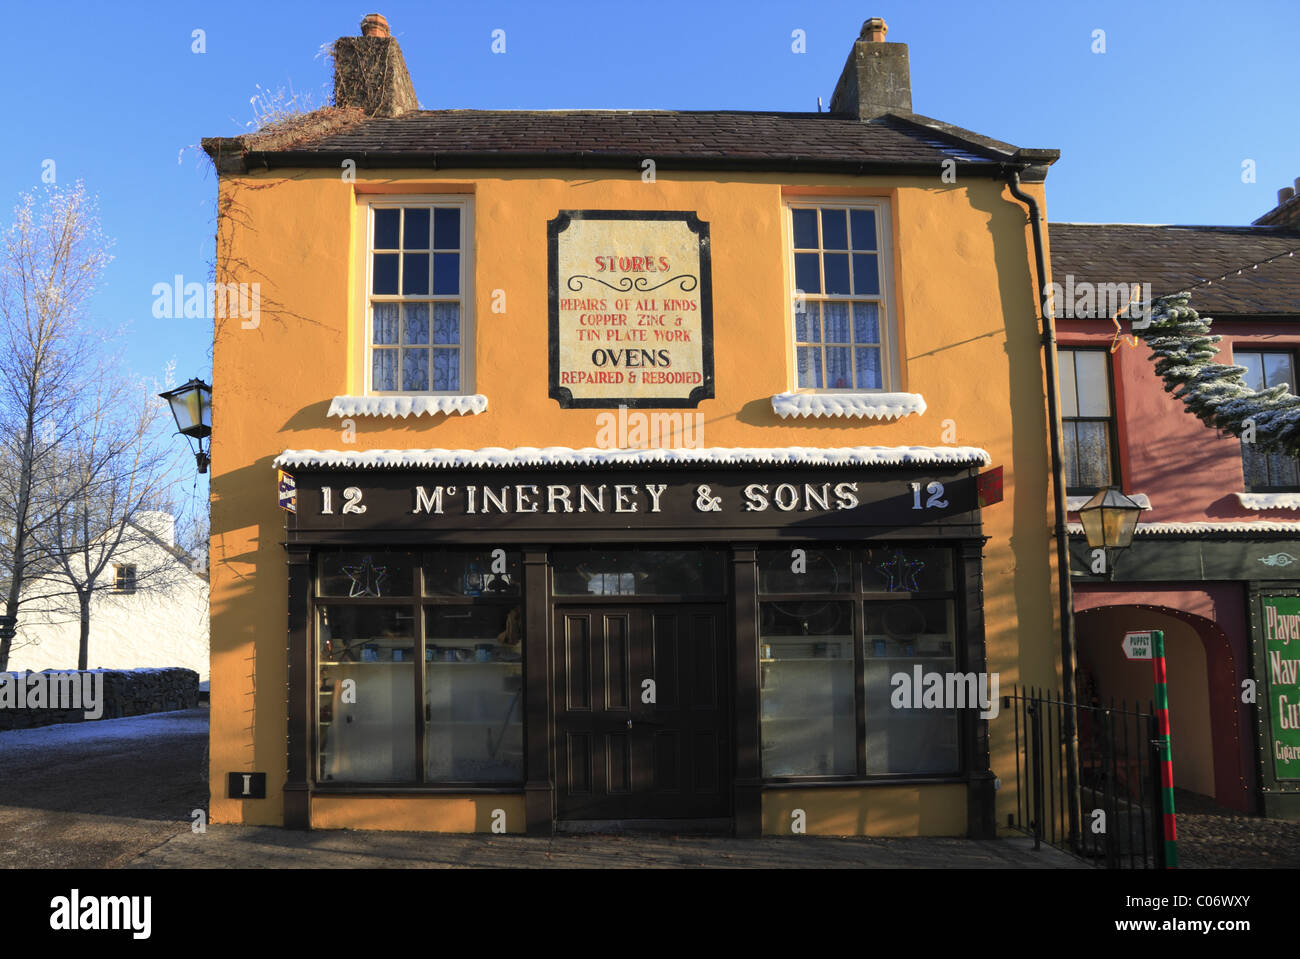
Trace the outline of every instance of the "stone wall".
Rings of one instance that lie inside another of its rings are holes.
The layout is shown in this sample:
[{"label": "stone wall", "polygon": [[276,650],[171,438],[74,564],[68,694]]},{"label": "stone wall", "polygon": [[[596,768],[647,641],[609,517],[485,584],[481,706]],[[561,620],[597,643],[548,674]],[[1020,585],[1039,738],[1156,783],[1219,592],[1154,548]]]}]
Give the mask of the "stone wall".
[{"label": "stone wall", "polygon": [[[92,721],[85,716],[89,711],[95,719],[102,719],[193,708],[199,704],[198,673],[186,668],[145,668],[132,670],[108,670],[24,672],[0,673],[0,730],[35,727],[61,723]],[[22,698],[17,687],[22,684]]]}]

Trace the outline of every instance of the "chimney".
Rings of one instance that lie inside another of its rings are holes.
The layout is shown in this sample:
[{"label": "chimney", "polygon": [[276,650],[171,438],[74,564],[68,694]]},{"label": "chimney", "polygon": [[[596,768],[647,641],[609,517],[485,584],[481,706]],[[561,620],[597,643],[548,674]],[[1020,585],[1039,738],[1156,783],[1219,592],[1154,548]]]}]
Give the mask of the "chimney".
[{"label": "chimney", "polygon": [[175,519],[171,514],[164,511],[140,511],[135,517],[134,524],[150,533],[169,547],[175,547]]},{"label": "chimney", "polygon": [[399,44],[390,34],[386,18],[379,14],[369,14],[361,20],[361,37],[341,37],[334,43],[334,105],[341,107],[358,107],[371,117],[398,117],[419,107]]},{"label": "chimney", "polygon": [[852,116],[864,121],[889,113],[912,113],[908,48],[906,44],[884,42],[888,28],[883,18],[871,18],[864,23],[859,38],[854,44],[832,96],[830,106],[830,113]]},{"label": "chimney", "polygon": [[1253,221],[1252,225],[1261,226],[1277,226],[1295,229],[1300,227],[1300,178],[1297,178],[1294,187],[1288,186],[1279,189],[1277,195],[1277,206]]}]

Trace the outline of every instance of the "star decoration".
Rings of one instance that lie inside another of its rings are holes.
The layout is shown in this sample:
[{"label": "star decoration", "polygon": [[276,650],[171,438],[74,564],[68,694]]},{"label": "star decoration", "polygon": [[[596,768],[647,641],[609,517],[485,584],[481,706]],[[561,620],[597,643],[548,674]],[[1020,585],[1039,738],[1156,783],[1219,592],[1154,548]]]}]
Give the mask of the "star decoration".
[{"label": "star decoration", "polygon": [[378,597],[382,596],[381,590],[386,584],[388,577],[388,566],[374,566],[372,557],[367,555],[360,566],[345,566],[341,568],[351,581],[349,598],[371,596]]},{"label": "star decoration", "polygon": [[902,553],[895,553],[891,560],[878,564],[876,568],[884,575],[888,577],[887,591],[892,592],[899,591],[918,592],[921,588],[917,580],[918,575],[925,565],[923,561],[908,560]]}]

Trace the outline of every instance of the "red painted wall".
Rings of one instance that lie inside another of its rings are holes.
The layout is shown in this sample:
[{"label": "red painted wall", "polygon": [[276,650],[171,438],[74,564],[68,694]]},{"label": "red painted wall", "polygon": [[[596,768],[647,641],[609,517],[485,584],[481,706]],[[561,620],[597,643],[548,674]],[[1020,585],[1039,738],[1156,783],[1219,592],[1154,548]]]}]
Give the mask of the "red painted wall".
[{"label": "red painted wall", "polygon": [[[1122,486],[1124,493],[1146,493],[1153,508],[1143,514],[1142,522],[1217,522],[1261,519],[1296,520],[1297,512],[1285,509],[1260,511],[1244,509],[1233,494],[1245,491],[1239,440],[1203,425],[1175,396],[1165,391],[1144,343],[1132,348],[1126,338],[1111,358]],[[1300,350],[1300,328],[1293,324],[1218,322],[1211,329],[1221,336],[1219,361],[1230,362],[1233,346],[1244,349]],[[1058,322],[1058,347],[1109,347],[1115,336],[1111,321],[1065,319]]]}]

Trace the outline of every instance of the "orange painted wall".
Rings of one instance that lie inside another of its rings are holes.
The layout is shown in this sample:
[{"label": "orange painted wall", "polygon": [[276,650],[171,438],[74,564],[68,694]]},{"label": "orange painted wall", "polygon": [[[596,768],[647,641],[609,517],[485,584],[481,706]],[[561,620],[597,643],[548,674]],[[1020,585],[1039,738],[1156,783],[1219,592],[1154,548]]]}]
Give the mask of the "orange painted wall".
[{"label": "orange painted wall", "polygon": [[[285,449],[465,448],[596,444],[598,410],[563,410],[547,396],[546,222],[564,208],[695,210],[711,226],[716,398],[702,403],[705,446],[968,445],[982,447],[1005,469],[1006,501],[986,510],[985,593],[989,668],[999,672],[1003,689],[1014,683],[1054,684],[1059,671],[1044,393],[1027,214],[1000,183],[982,179],[943,185],[937,179],[763,174],[664,174],[654,183],[602,171],[473,171],[473,175],[360,172],[356,183],[343,182],[335,170],[224,176],[220,183],[219,280],[261,283],[261,318],[254,329],[235,318],[216,320],[212,457],[212,651],[211,816],[214,822],[279,823],[285,758],[286,594],[283,517],[276,505],[272,459]],[[358,392],[349,343],[361,333],[354,314],[355,232],[363,229],[356,190],[420,193],[474,192],[477,391],[490,400],[487,413],[402,419],[357,418],[355,444],[345,445],[340,420],[325,417],[332,396]],[[895,299],[902,323],[904,389],[924,395],[927,413],[887,422],[858,419],[781,420],[771,411],[770,396],[791,388],[783,192],[886,195],[891,202]],[[1002,778],[998,820],[1014,805],[1014,759],[1009,718],[992,721],[993,770]],[[227,771],[268,771],[268,799],[236,802],[220,795]],[[950,829],[962,798],[919,830]],[[506,291],[507,313],[488,310],[495,289]]]}]

